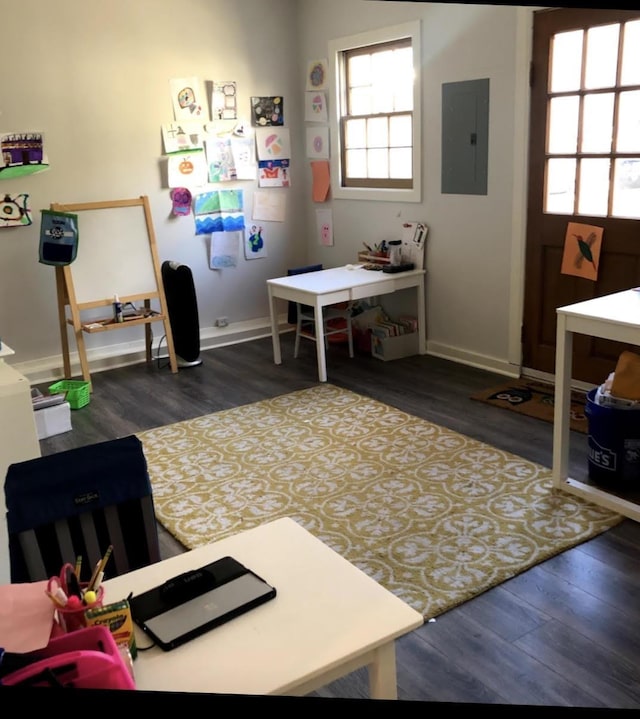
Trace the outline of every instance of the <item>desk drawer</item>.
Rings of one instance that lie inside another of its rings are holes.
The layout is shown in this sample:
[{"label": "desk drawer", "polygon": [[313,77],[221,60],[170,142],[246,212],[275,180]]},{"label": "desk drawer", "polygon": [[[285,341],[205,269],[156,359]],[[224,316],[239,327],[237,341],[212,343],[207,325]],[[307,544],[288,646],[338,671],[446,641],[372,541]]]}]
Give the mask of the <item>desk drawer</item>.
[{"label": "desk drawer", "polygon": [[369,298],[384,294],[392,293],[395,289],[393,282],[386,282],[382,283],[375,283],[353,287],[351,294],[352,299],[356,300]]}]

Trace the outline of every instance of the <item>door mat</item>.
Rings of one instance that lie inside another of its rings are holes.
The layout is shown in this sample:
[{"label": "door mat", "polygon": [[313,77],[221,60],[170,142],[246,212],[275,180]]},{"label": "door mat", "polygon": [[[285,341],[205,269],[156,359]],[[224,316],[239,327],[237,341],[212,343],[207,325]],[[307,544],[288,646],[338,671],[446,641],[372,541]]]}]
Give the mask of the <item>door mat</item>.
[{"label": "door mat", "polygon": [[[547,421],[553,424],[554,416],[554,385],[533,380],[515,379],[472,395],[471,399],[478,400],[500,408],[506,409]],[[570,418],[570,429],[588,434],[588,421],[585,413],[586,401],[586,393],[576,390],[572,390],[571,395]]]}]

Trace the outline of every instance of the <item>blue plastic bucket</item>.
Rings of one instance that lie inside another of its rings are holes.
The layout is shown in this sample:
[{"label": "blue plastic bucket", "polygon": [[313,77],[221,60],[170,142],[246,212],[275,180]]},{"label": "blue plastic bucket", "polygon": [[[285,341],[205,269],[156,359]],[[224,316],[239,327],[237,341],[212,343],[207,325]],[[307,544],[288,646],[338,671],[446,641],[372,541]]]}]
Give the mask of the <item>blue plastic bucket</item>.
[{"label": "blue plastic bucket", "polygon": [[595,402],[597,388],[588,392],[585,411],[588,421],[588,477],[596,483],[637,489],[640,484],[640,409],[623,409],[601,405]]}]

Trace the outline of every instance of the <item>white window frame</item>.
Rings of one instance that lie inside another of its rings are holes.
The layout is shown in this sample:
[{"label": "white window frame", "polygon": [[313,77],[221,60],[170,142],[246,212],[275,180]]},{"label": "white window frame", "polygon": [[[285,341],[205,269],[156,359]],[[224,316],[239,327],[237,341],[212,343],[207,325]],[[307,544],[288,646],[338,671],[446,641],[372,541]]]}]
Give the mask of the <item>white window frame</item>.
[{"label": "white window frame", "polygon": [[[421,110],[422,83],[421,78],[421,22],[417,20],[411,22],[336,39],[329,42],[329,75],[331,91],[330,114],[331,144],[330,142],[331,175],[331,192],[334,199],[342,199],[376,201],[422,202],[421,184],[422,168],[421,137],[422,133]],[[415,82],[413,90],[413,126],[412,149],[413,187],[408,189],[392,188],[349,188],[341,186],[340,109],[340,56],[342,52],[360,47],[395,41],[407,37],[411,38]]]}]

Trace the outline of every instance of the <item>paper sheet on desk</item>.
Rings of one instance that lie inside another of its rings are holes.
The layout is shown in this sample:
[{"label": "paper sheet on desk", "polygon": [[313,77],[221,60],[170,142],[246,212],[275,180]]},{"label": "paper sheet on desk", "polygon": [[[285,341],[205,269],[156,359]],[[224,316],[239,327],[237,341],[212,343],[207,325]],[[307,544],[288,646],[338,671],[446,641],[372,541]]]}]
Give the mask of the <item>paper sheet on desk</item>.
[{"label": "paper sheet on desk", "polygon": [[47,581],[0,585],[0,606],[2,610],[0,614],[0,646],[8,652],[17,653],[24,653],[45,647],[49,641],[52,629],[53,617],[55,608],[52,602],[46,595]]}]

